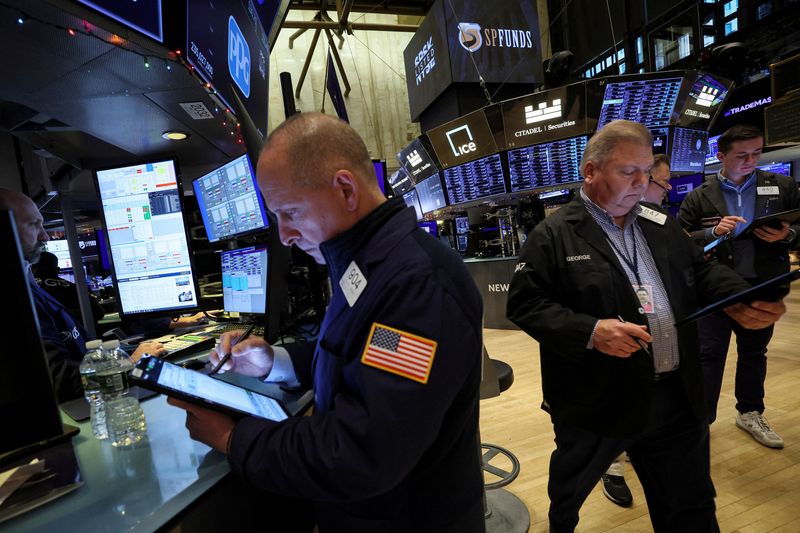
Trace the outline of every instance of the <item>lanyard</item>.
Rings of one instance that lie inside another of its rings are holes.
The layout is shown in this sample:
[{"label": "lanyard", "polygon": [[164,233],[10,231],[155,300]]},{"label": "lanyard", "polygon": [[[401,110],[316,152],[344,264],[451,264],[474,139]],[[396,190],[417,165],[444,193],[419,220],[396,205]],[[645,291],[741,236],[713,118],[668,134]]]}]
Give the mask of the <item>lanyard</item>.
[{"label": "lanyard", "polygon": [[625,243],[625,232],[624,228],[622,233],[623,241],[623,245],[625,249],[625,253],[622,252],[614,243],[611,239],[607,237],[607,241],[617,254],[634,274],[638,285],[642,285],[638,270],[638,257],[635,236],[635,230],[633,224],[630,225],[633,236],[633,245],[632,261],[628,256],[628,251],[627,246]]}]

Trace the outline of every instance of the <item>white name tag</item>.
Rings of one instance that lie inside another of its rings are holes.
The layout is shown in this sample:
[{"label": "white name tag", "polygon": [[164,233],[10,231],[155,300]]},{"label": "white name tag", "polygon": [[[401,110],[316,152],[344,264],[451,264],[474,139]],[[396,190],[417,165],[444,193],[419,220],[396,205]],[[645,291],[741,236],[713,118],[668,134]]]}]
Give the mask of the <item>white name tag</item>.
[{"label": "white name tag", "polygon": [[757,188],[757,195],[780,195],[779,186],[761,186]]},{"label": "white name tag", "polygon": [[339,282],[340,286],[350,307],[354,306],[367,284],[367,280],[354,261],[351,262]]},{"label": "white name tag", "polygon": [[647,207],[642,206],[640,211],[639,216],[651,221],[659,225],[664,225],[667,219],[667,215],[654,210]]}]

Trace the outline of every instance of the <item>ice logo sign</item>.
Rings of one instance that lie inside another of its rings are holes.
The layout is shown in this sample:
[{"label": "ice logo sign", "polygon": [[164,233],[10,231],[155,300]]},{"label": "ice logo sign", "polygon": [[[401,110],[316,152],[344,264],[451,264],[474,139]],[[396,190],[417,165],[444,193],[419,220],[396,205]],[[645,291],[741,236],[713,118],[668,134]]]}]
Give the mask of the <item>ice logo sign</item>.
[{"label": "ice logo sign", "polygon": [[249,47],[240,29],[233,16],[230,15],[228,29],[228,62],[229,72],[233,80],[242,92],[245,97],[249,97],[250,91],[250,71],[251,59]]},{"label": "ice logo sign", "polygon": [[458,24],[458,34],[459,42],[463,48],[472,53],[480,49],[483,43],[483,40],[481,34],[481,25],[474,23],[463,22]]},{"label": "ice logo sign", "polygon": [[477,151],[477,147],[474,141],[474,138],[468,125],[463,125],[452,130],[446,132],[446,136],[455,157],[459,157],[468,153]]}]

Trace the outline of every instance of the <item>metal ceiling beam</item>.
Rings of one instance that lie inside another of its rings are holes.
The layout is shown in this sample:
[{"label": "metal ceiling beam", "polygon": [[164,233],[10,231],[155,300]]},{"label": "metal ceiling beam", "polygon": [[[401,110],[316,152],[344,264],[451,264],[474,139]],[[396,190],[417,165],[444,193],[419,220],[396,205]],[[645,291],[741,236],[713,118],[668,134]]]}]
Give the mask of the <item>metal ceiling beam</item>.
[{"label": "metal ceiling beam", "polygon": [[[348,34],[355,30],[373,31],[416,32],[420,28],[416,25],[397,24],[360,23],[347,23],[345,30]],[[282,28],[289,29],[317,29],[338,30],[341,28],[338,22],[320,21],[287,21],[283,23]]]}]

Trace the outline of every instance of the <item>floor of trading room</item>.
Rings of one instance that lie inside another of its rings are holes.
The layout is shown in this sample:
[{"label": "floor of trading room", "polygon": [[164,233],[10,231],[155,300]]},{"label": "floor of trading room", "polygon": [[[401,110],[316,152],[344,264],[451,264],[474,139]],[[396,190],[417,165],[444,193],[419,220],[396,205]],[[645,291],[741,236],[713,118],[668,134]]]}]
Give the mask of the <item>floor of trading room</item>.
[{"label": "floor of trading room", "polygon": [[[777,325],[768,355],[768,371],[766,387],[766,415],[775,430],[784,438],[786,445],[781,451],[763,447],[734,425],[735,409],[734,389],[735,351],[729,352],[717,420],[711,427],[712,476],[718,493],[717,504],[720,527],[723,532],[800,532],[800,348],[800,290],[796,289],[787,299],[787,313]],[[546,490],[549,457],[554,447],[552,429],[548,415],[540,409],[541,393],[538,344],[520,331],[485,330],[485,341],[490,357],[505,361],[514,368],[515,383],[500,396],[480,402],[482,441],[509,448],[521,462],[520,476],[506,488],[524,502],[531,514],[531,532],[546,532],[548,501]],[[607,500],[598,484],[583,506],[578,531],[587,532],[614,531],[623,532],[652,531],[641,487],[631,467],[627,464],[626,477],[634,497],[632,508],[621,508]]]}]

